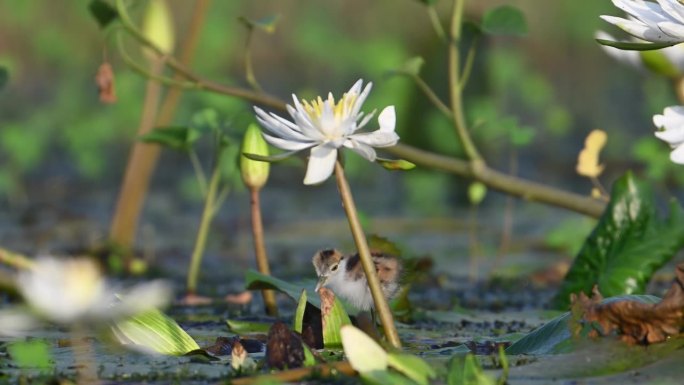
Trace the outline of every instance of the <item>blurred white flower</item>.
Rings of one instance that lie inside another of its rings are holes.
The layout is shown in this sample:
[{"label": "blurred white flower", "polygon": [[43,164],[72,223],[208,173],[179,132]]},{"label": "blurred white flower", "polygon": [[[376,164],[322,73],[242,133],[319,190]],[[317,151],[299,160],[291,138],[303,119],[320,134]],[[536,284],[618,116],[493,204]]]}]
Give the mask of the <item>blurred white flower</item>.
[{"label": "blurred white flower", "polygon": [[622,29],[626,32],[640,39],[651,42],[658,43],[677,43],[684,42],[684,6],[677,0],[657,0],[657,2],[638,0],[613,0],[613,4],[631,16],[634,19],[629,19],[604,15],[601,16],[602,19]]},{"label": "blurred white flower", "polygon": [[[37,260],[32,268],[19,273],[17,280],[17,287],[32,312],[24,314],[48,321],[66,325],[77,322],[100,322],[122,318],[165,305],[169,300],[171,293],[170,287],[165,282],[157,281],[139,285],[126,292],[117,292],[109,286],[96,264],[91,259],[60,259],[52,257],[42,257]],[[17,321],[22,319],[21,311],[17,309],[9,309],[0,313],[0,334],[17,334],[19,325]]]},{"label": "blurred white flower", "polygon": [[326,100],[320,98],[312,101],[300,100],[293,94],[294,107],[288,105],[287,110],[294,122],[292,122],[272,113],[268,113],[255,106],[258,121],[269,133],[262,133],[267,142],[276,147],[293,152],[311,148],[310,156],[304,183],[308,185],[322,183],[332,174],[337,157],[337,149],[343,146],[354,151],[369,161],[375,161],[377,156],[373,147],[386,147],[395,145],[399,138],[395,131],[395,113],[394,106],[385,107],[378,117],[379,129],[372,132],[356,133],[368,123],[375,113],[364,115],[360,110],[372,86],[369,82],[362,91],[363,80],[359,80],[336,102],[331,93]]},{"label": "blurred white flower", "polygon": [[664,113],[662,115],[658,114],[653,116],[653,121],[656,126],[662,130],[655,132],[656,137],[668,143],[673,149],[670,155],[670,159],[675,163],[684,164],[684,106],[672,106],[664,109]]}]

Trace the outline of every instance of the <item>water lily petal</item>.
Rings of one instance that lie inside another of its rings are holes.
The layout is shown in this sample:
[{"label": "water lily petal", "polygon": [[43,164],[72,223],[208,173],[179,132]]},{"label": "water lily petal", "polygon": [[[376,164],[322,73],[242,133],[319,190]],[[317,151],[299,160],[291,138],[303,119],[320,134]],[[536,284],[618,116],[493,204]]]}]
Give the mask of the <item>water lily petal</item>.
[{"label": "water lily petal", "polygon": [[684,145],[681,145],[677,147],[671,152],[670,157],[671,161],[678,164],[684,164]]},{"label": "water lily petal", "polygon": [[399,136],[394,132],[383,132],[379,130],[369,133],[365,133],[355,134],[349,138],[373,147],[388,147],[396,145],[397,141],[399,140]]},{"label": "water lily petal", "polygon": [[313,141],[299,141],[289,140],[283,139],[266,134],[262,132],[262,135],[267,142],[273,146],[288,151],[299,151],[313,146],[317,143]]},{"label": "water lily petal", "polygon": [[606,21],[617,26],[626,32],[640,39],[653,42],[673,42],[672,38],[658,29],[653,28],[642,22],[638,21],[629,20],[622,18],[610,16],[602,15],[601,18]]},{"label": "water lily petal", "polygon": [[[352,108],[350,114],[352,116],[357,116],[359,113],[361,108],[372,88],[373,83],[369,82],[355,100]],[[359,88],[363,80],[360,80],[354,85],[359,84]]]},{"label": "water lily petal", "polygon": [[656,137],[674,146],[684,143],[684,127],[679,128],[671,129],[661,131],[657,131],[654,133]]},{"label": "water lily petal", "polygon": [[658,0],[658,3],[660,6],[668,15],[673,21],[680,23],[684,23],[684,8],[681,3],[676,0]]},{"label": "water lily petal", "polygon": [[380,114],[378,120],[380,127],[380,132],[394,132],[395,129],[396,119],[395,109],[394,106],[389,106],[385,108]]},{"label": "water lily petal", "polygon": [[660,128],[664,128],[669,129],[684,126],[684,106],[671,106],[665,108],[663,116],[658,114],[653,117],[653,121],[656,126]]},{"label": "water lily petal", "polygon": [[291,127],[283,122],[283,119],[274,115],[269,115],[264,111],[255,107],[257,121],[267,130],[276,135],[284,139],[300,140],[305,140],[308,138],[298,130]]},{"label": "water lily petal", "polygon": [[171,298],[172,294],[172,288],[168,282],[160,280],[153,281],[138,285],[129,290],[126,294],[121,296],[121,301],[116,306],[118,314],[129,316],[135,315],[146,311],[166,306]]},{"label": "water lily petal", "polygon": [[323,182],[332,174],[337,157],[337,148],[323,144],[311,149],[311,152],[304,181],[304,184],[309,185],[318,184]]},{"label": "water lily petal", "polygon": [[350,137],[347,141],[344,142],[344,146],[354,151],[367,160],[373,162],[376,158],[376,153],[374,149],[370,146],[366,144],[359,141],[355,140],[356,136],[355,138]]},{"label": "water lily petal", "polygon": [[671,37],[676,41],[680,41],[684,40],[684,27],[681,23],[669,22],[663,22],[658,24],[660,30]]},{"label": "water lily petal", "polygon": [[[625,63],[638,70],[643,70],[644,67],[640,52],[632,50],[624,50],[604,45],[600,45],[600,48],[611,57],[621,63]],[[595,36],[594,34],[595,39],[614,41],[617,41],[613,36],[603,31],[596,31]],[[662,49],[663,55],[667,49]]]}]

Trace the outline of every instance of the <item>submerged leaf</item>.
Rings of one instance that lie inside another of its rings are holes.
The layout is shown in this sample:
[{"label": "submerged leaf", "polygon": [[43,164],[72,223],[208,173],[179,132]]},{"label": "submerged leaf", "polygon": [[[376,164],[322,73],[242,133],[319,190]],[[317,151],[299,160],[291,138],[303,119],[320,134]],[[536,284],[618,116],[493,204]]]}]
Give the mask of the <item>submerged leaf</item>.
[{"label": "submerged leaf", "polygon": [[199,345],[171,318],[158,310],[154,310],[117,322],[112,327],[115,336],[121,344],[132,348],[138,350],[166,355],[182,355],[192,351],[200,349]]},{"label": "submerged leaf", "polygon": [[609,205],[595,228],[582,247],[554,300],[554,306],[558,308],[568,308],[570,293],[589,293],[594,285],[598,284],[599,290],[607,296],[642,293],[652,274],[673,256],[684,244],[684,211],[675,201],[670,206],[670,216],[664,220],[657,217],[651,196],[645,183],[636,180],[630,172],[614,183]]}]

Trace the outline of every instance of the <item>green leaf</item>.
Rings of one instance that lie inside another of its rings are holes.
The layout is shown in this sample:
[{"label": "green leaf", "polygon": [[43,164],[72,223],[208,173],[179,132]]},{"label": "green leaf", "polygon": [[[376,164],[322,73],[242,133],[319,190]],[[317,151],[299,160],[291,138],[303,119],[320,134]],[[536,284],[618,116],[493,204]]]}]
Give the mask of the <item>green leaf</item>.
[{"label": "green leaf", "polygon": [[500,35],[523,36],[527,35],[527,24],[523,13],[518,9],[509,5],[503,5],[489,10],[484,14],[482,22],[482,30],[486,33],[492,35]]},{"label": "green leaf", "polygon": [[447,385],[494,385],[497,383],[495,379],[490,376],[485,374],[476,357],[473,354],[469,353],[464,356],[456,356],[450,361],[447,377]]},{"label": "green leaf", "polygon": [[239,21],[249,28],[259,28],[263,30],[268,33],[272,33],[275,32],[277,22],[279,19],[280,15],[272,15],[261,18],[257,20],[252,20],[245,17],[238,17]]},{"label": "green leaf", "polygon": [[[573,350],[575,346],[570,330],[569,323],[572,318],[571,312],[566,312],[543,325],[512,344],[505,350],[506,354],[511,355],[527,354],[528,355],[542,355],[563,353],[567,353]],[[627,295],[603,299],[602,304],[623,300],[629,300],[647,303],[658,303],[660,298],[648,295]]]},{"label": "green leaf", "polygon": [[[313,291],[315,283],[313,283],[307,287],[306,286],[293,284],[274,277],[262,274],[257,271],[251,269],[246,272],[246,288],[249,290],[261,290],[265,289],[276,290],[285,293],[294,300],[298,300],[301,296],[302,291],[307,289]],[[320,309],[320,299],[315,296],[306,298],[308,302]]]},{"label": "green leaf", "polygon": [[343,305],[330,289],[322,288],[319,292],[321,299],[321,314],[322,324],[323,344],[326,349],[339,349],[342,345],[341,327],[345,325],[350,325],[351,321]]},{"label": "green leaf", "polygon": [[420,56],[416,56],[409,59],[398,69],[395,71],[405,74],[415,76],[419,75],[422,68],[426,61]]},{"label": "green leaf", "polygon": [[6,86],[8,82],[9,78],[9,73],[6,67],[2,66],[0,66],[0,90]]},{"label": "green leaf", "polygon": [[193,143],[199,139],[201,135],[199,131],[193,128],[184,126],[175,126],[171,127],[158,127],[146,134],[139,136],[138,139],[146,143],[155,143],[179,151],[185,151],[189,150]]},{"label": "green leaf", "polygon": [[341,328],[341,336],[345,354],[351,366],[358,372],[363,375],[364,373],[376,371],[386,371],[388,364],[388,356],[384,349],[368,335],[354,326],[350,325],[346,325]]},{"label": "green leaf", "polygon": [[396,170],[406,171],[414,169],[416,166],[414,163],[401,159],[394,160],[381,158],[376,158],[376,162],[386,169],[392,171],[398,171]]},{"label": "green leaf", "polygon": [[276,162],[281,161],[288,158],[292,155],[298,151],[292,151],[290,152],[285,152],[280,154],[267,156],[260,155],[251,153],[247,153],[243,152],[242,155],[247,158],[252,160],[266,162]]},{"label": "green leaf", "polygon": [[614,41],[602,39],[595,39],[598,43],[604,45],[624,50],[633,50],[642,51],[655,50],[664,48],[672,46],[679,43],[648,43],[634,42]]},{"label": "green leaf", "polygon": [[388,353],[388,366],[402,373],[420,385],[428,385],[430,379],[435,377],[436,373],[431,365],[422,359],[414,355],[402,353]]},{"label": "green leaf", "polygon": [[585,242],[567,275],[553,303],[556,308],[567,308],[570,294],[582,292],[589,293],[594,285],[598,284],[600,292],[606,297],[624,294],[634,294],[643,293],[646,285],[654,272],[670,259],[684,244],[684,213],[678,203],[673,201],[670,206],[670,216],[664,220],[657,217],[652,198],[645,182],[637,181],[629,172],[614,183],[609,204],[597,225]]},{"label": "green leaf", "polygon": [[226,322],[228,327],[230,331],[236,334],[241,335],[253,333],[267,333],[272,325],[272,323],[235,320],[228,319]]},{"label": "green leaf", "polygon": [[303,366],[306,367],[315,366],[317,363],[316,359],[310,348],[305,344],[303,344],[304,358]]},{"label": "green leaf", "polygon": [[7,351],[16,365],[21,368],[37,368],[45,372],[49,371],[53,366],[51,359],[50,348],[47,342],[43,340],[36,339],[34,340],[12,342],[7,347]]},{"label": "green leaf", "polygon": [[192,351],[200,349],[198,345],[174,320],[158,310],[153,310],[115,323],[112,327],[115,337],[124,345],[129,345],[136,349],[151,351],[165,355],[182,355]]},{"label": "green leaf", "polygon": [[307,302],[307,294],[306,290],[302,290],[295,313],[294,320],[293,330],[301,334],[303,329],[303,323]]},{"label": "green leaf", "polygon": [[521,127],[516,125],[514,129],[510,131],[510,136],[511,142],[514,146],[519,147],[523,147],[531,143],[535,136],[536,132],[533,128],[529,127]]},{"label": "green leaf", "polygon": [[118,12],[115,8],[105,1],[101,0],[93,0],[89,3],[88,8],[91,14],[95,19],[100,27],[101,28],[107,27],[110,23],[119,17]]},{"label": "green leaf", "polygon": [[377,370],[375,371],[365,372],[360,375],[362,379],[365,384],[378,385],[414,385],[416,383],[398,373],[388,371],[384,370]]}]

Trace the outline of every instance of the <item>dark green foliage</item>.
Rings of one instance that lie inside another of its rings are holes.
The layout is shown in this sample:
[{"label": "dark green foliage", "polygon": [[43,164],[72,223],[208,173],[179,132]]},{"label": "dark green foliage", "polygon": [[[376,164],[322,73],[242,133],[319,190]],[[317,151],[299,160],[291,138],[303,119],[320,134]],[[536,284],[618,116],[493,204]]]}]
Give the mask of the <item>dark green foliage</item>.
[{"label": "dark green foliage", "polygon": [[93,0],[89,3],[88,7],[91,14],[95,19],[100,27],[103,28],[107,27],[111,22],[118,18],[118,11],[112,6],[106,2],[102,0]]},{"label": "dark green foliage", "polygon": [[155,143],[175,150],[184,151],[188,150],[192,145],[196,141],[201,137],[200,133],[191,127],[181,126],[176,127],[157,127],[152,131],[139,137],[140,140],[147,143]]},{"label": "dark green foliage", "polygon": [[8,82],[9,78],[9,73],[6,67],[0,66],[0,90],[1,90],[5,87]]},{"label": "dark green foliage", "polygon": [[657,218],[651,195],[644,183],[636,180],[630,172],[614,183],[610,203],[597,225],[585,242],[574,262],[553,302],[555,308],[567,308],[570,293],[590,292],[593,286],[597,284],[601,293],[606,297],[627,294],[643,293],[646,285],[654,272],[671,258],[684,244],[684,214],[677,201],[670,204],[670,216],[666,219]]},{"label": "dark green foliage", "polygon": [[481,27],[483,32],[492,35],[500,35],[523,36],[527,35],[527,24],[523,13],[515,7],[508,5],[503,5],[489,10],[484,14]]}]

